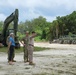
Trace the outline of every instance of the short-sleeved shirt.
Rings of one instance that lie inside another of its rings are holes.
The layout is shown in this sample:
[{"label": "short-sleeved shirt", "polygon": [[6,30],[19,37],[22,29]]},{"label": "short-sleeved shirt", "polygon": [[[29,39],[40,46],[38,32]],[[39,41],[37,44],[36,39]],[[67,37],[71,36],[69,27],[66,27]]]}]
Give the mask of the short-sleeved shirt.
[{"label": "short-sleeved shirt", "polygon": [[27,36],[29,37],[25,37],[22,39],[27,46],[30,45],[28,44],[34,45],[34,38],[31,37],[33,36]]},{"label": "short-sleeved shirt", "polygon": [[13,38],[11,36],[9,39],[9,42],[11,42],[11,45],[14,46],[15,46],[15,42]]},{"label": "short-sleeved shirt", "polygon": [[25,37],[22,39],[26,45],[26,46],[31,45],[35,46],[34,45],[34,37],[30,36],[26,37],[28,36]]},{"label": "short-sleeved shirt", "polygon": [[34,38],[31,36],[29,36],[29,44],[33,45],[34,47]]},{"label": "short-sleeved shirt", "polygon": [[29,36],[26,36],[21,40],[24,41],[24,45],[25,43],[27,47],[28,45],[28,40]]}]

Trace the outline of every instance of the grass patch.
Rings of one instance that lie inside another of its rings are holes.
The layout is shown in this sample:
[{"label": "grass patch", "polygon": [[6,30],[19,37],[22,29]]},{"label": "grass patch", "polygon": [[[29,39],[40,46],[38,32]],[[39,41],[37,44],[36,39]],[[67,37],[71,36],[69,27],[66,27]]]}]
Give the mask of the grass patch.
[{"label": "grass patch", "polygon": [[40,47],[36,47],[35,46],[34,51],[41,51],[50,49],[51,48]]},{"label": "grass patch", "polygon": [[1,47],[0,50],[0,52],[7,52],[8,48],[6,47]]},{"label": "grass patch", "polygon": [[[51,49],[49,48],[40,47],[36,47],[35,46],[34,51],[42,51],[47,49]],[[6,47],[2,47],[1,49],[0,47],[0,52],[7,52],[8,50],[8,48]],[[23,52],[23,47],[22,47],[18,49],[15,49],[15,52],[18,53],[19,52]]]}]

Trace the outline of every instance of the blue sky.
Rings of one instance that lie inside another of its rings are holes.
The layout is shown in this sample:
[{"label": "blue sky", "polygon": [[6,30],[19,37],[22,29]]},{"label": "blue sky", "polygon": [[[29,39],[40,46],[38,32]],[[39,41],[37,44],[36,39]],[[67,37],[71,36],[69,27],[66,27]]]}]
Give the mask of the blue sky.
[{"label": "blue sky", "polygon": [[19,23],[21,21],[25,22],[24,21],[33,19],[34,18],[38,18],[36,17],[42,16],[46,18],[48,22],[49,20],[50,22],[56,19],[57,16],[64,16],[71,13],[76,10],[76,0],[0,0],[0,21],[4,21],[7,16],[9,16],[17,7],[19,10]]}]

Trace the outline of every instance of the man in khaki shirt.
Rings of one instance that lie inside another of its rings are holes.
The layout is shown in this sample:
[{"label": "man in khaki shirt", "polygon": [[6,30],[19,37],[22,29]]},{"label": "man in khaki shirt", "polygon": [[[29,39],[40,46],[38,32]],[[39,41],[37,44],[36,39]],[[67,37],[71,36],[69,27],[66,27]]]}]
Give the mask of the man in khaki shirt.
[{"label": "man in khaki shirt", "polygon": [[37,35],[33,30],[32,35],[30,35],[28,39],[29,39],[28,42],[28,55],[29,61],[29,65],[34,65],[33,60],[33,56],[34,44],[34,37]]}]

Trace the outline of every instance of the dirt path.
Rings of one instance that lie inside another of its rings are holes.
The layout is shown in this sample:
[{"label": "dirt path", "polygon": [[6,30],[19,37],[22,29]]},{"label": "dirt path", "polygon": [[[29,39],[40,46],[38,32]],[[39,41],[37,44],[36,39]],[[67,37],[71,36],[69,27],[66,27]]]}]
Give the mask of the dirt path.
[{"label": "dirt path", "polygon": [[67,45],[69,44],[65,45],[57,44],[41,43],[35,43],[35,46],[43,47],[47,47],[52,49],[38,52],[34,52],[34,61],[36,64],[35,66],[31,66],[27,64],[29,63],[24,63],[23,60],[23,53],[16,54],[15,58],[17,61],[17,62],[13,64],[15,65],[8,65],[7,60],[7,54],[3,53],[0,53],[0,75],[76,75],[76,45]]}]

